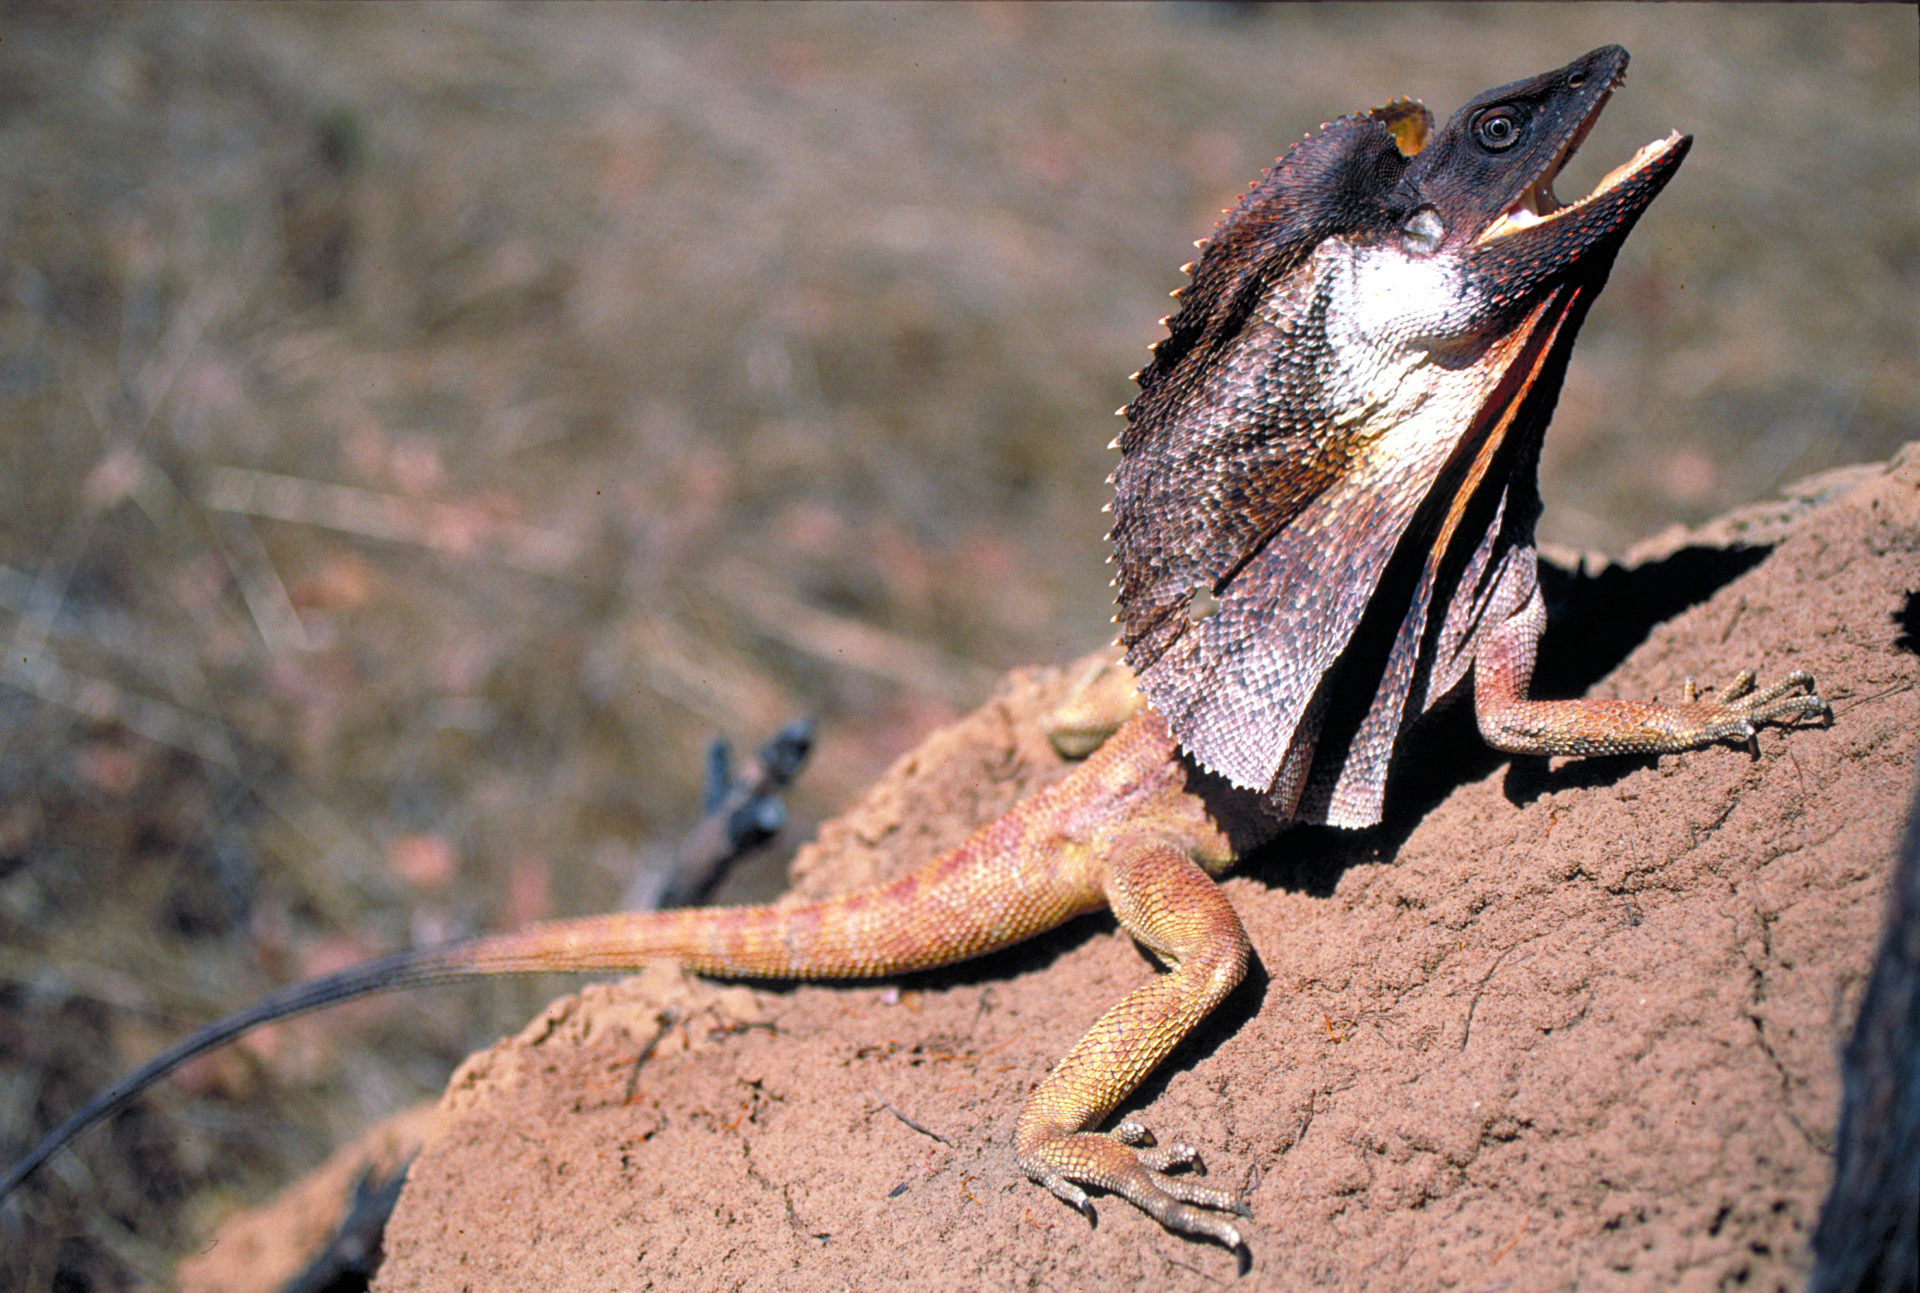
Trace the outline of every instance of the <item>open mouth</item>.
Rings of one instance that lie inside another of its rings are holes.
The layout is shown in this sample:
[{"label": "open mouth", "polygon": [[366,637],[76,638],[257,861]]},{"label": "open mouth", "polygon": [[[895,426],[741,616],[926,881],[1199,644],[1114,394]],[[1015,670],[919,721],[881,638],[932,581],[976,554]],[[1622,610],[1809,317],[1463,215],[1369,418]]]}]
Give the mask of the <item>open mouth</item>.
[{"label": "open mouth", "polygon": [[1610,191],[1662,161],[1683,144],[1684,137],[1677,130],[1640,148],[1630,159],[1604,176],[1590,193],[1570,204],[1563,203],[1553,191],[1554,180],[1569,162],[1589,132],[1611,94],[1611,88],[1595,104],[1561,150],[1507,208],[1475,239],[1480,246],[1575,213],[1599,200]]}]

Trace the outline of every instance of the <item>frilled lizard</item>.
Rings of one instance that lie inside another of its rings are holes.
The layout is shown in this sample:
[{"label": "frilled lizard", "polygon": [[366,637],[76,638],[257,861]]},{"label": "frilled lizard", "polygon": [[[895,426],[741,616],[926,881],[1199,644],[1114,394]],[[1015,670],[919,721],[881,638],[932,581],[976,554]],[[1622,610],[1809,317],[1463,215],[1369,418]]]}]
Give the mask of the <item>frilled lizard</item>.
[{"label": "frilled lizard", "polygon": [[1168,1228],[1242,1249],[1243,1201],[1185,1171],[1199,1156],[1183,1143],[1159,1148],[1135,1120],[1096,1128],[1242,978],[1250,946],[1215,876],[1292,821],[1374,824],[1402,725],[1471,676],[1479,729],[1500,750],[1557,755],[1671,751],[1754,736],[1755,725],[1826,712],[1804,673],[1759,691],[1745,672],[1714,699],[1540,701],[1527,696],[1544,617],[1533,546],[1538,452],[1578,329],[1628,231],[1680,166],[1692,141],[1676,133],[1643,148],[1581,200],[1563,206],[1551,186],[1623,77],[1627,52],[1606,46],[1557,70],[1481,94],[1436,132],[1429,111],[1408,99],[1335,121],[1304,138],[1257,181],[1203,247],[1125,415],[1113,508],[1120,634],[1129,667],[1106,680],[1114,711],[1089,726],[1114,733],[1071,773],[916,873],[868,890],[802,906],[698,909],[569,920],[393,956],[286,989],[178,1044],[87,1104],[0,1179],[0,1197],[68,1141],[177,1065],[262,1023],[370,993],[489,973],[629,970],[663,957],[712,975],[839,979],[900,974],[976,957],[1105,906],[1168,970],[1111,1006],[1036,1087],[1018,1121],[1014,1149],[1023,1172],[1088,1213],[1087,1186],[1122,1195]]}]

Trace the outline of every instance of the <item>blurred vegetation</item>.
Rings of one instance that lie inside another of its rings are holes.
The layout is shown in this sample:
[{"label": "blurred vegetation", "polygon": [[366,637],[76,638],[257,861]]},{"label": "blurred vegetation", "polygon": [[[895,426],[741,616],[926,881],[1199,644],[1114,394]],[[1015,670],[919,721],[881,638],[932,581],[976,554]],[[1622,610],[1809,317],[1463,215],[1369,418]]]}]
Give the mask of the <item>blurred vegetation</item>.
[{"label": "blurred vegetation", "polygon": [[[697,815],[702,746],[717,733],[752,743],[798,712],[820,715],[823,744],[795,805],[804,829],[1011,665],[1081,652],[1109,635],[1101,511],[1114,419],[1190,246],[1273,156],[1323,119],[1410,92],[1446,112],[1474,93],[1616,40],[1638,56],[1628,84],[1560,186],[1567,197],[1673,126],[1699,136],[1692,158],[1629,243],[1578,350],[1545,462],[1546,538],[1613,550],[1670,521],[1699,519],[1828,465],[1883,456],[1916,433],[1920,192],[1915,12],[1909,7],[1332,8],[1170,7],[57,7],[0,6],[0,698],[0,1153],[10,1155],[144,1053],[278,983],[403,943],[611,905]],[[49,1168],[0,1219],[0,1285],[114,1289],[154,1276],[222,1210],[271,1190],[370,1118],[438,1088],[452,1060],[524,1018],[551,984],[362,1005],[273,1030],[195,1067]],[[779,857],[731,897],[777,889]]]}]

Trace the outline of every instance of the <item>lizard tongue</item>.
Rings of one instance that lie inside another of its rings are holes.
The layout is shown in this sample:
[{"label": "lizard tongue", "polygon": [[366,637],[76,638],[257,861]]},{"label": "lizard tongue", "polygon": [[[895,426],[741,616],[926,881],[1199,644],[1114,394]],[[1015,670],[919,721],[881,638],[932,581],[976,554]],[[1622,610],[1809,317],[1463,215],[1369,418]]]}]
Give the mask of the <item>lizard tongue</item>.
[{"label": "lizard tongue", "polygon": [[1553,190],[1553,175],[1545,175],[1527,188],[1502,215],[1502,226],[1510,228],[1520,228],[1539,223],[1543,219],[1564,207]]}]

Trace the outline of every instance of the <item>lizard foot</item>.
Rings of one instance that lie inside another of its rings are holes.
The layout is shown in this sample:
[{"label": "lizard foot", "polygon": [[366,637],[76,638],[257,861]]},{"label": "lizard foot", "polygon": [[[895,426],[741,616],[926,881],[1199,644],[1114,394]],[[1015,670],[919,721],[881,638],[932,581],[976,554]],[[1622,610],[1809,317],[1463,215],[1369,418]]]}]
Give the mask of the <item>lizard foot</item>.
[{"label": "lizard foot", "polygon": [[1180,1169],[1205,1170],[1196,1149],[1180,1142],[1157,1148],[1150,1132],[1140,1123],[1129,1118],[1107,1133],[1078,1132],[1047,1140],[1022,1157],[1020,1165],[1029,1177],[1093,1220],[1094,1213],[1083,1184],[1108,1191],[1134,1204],[1169,1230],[1209,1238],[1233,1250],[1244,1251],[1245,1245],[1239,1229],[1219,1212],[1250,1218],[1251,1210],[1237,1195],[1170,1172]]},{"label": "lizard foot", "polygon": [[1043,718],[1043,730],[1056,751],[1067,759],[1084,759],[1139,710],[1143,703],[1133,673],[1123,662],[1104,652],[1089,658],[1069,684],[1065,697]]},{"label": "lizard foot", "polygon": [[1699,740],[1754,740],[1758,725],[1819,716],[1831,717],[1831,706],[1816,691],[1812,674],[1795,670],[1768,687],[1756,690],[1756,673],[1744,668],[1718,690],[1718,700],[1701,701],[1701,692],[1692,676],[1684,680],[1684,702],[1703,711]]}]

